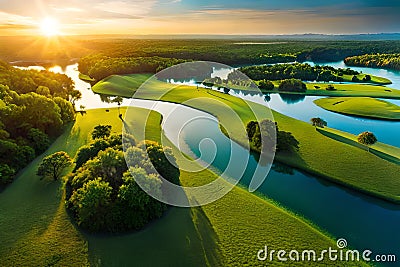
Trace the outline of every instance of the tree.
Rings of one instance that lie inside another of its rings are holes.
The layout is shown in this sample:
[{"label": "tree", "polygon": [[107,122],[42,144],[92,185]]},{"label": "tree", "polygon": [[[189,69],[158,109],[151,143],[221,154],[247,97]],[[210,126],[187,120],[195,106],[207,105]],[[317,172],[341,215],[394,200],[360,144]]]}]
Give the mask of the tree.
[{"label": "tree", "polygon": [[355,75],[352,77],[352,82],[359,82],[360,81],[358,77]]},{"label": "tree", "polygon": [[330,91],[334,91],[337,89],[334,87],[335,86],[331,84],[327,86],[326,90]]},{"label": "tree", "polygon": [[4,185],[12,182],[13,179],[15,174],[15,170],[6,164],[0,164],[0,185]]},{"label": "tree", "polygon": [[306,84],[301,81],[302,80],[292,79],[288,79],[286,80],[282,80],[279,86],[279,91],[290,92],[306,92],[307,90]]},{"label": "tree", "polygon": [[118,104],[118,109],[120,119],[122,115],[120,112],[120,107],[123,101],[123,98],[119,96],[116,97],[111,101]]},{"label": "tree", "polygon": [[265,80],[261,80],[259,83],[259,88],[262,90],[269,90],[269,91],[274,89],[274,84],[270,81],[263,79]]},{"label": "tree", "polygon": [[45,177],[49,176],[55,180],[59,179],[60,176],[63,170],[68,167],[72,165],[72,160],[66,152],[62,151],[60,151],[48,156],[43,159],[37,171],[37,175],[44,177]]},{"label": "tree", "polygon": [[78,90],[74,90],[70,92],[70,102],[75,108],[75,102],[80,99],[82,98],[82,93]]},{"label": "tree", "polygon": [[75,108],[72,103],[60,97],[56,97],[52,100],[59,106],[60,110],[61,119],[62,119],[64,125],[75,120]]},{"label": "tree", "polygon": [[92,139],[106,138],[110,136],[112,127],[111,125],[97,125],[92,132]]},{"label": "tree", "polygon": [[145,140],[145,141],[138,145],[138,146],[143,148],[147,150],[148,157],[154,166],[155,170],[164,178],[172,183],[179,184],[179,178],[180,174],[179,170],[176,166],[176,160],[173,154],[172,149],[168,147],[164,147],[157,142]]},{"label": "tree", "polygon": [[45,151],[50,145],[50,140],[47,134],[44,133],[38,129],[34,128],[31,128],[28,133],[27,136],[27,137],[30,142],[31,147],[35,150],[36,155],[39,155]]},{"label": "tree", "polygon": [[321,127],[322,128],[326,126],[327,126],[327,122],[324,120],[318,117],[317,118],[313,118],[310,120],[313,126],[317,127]]},{"label": "tree", "polygon": [[73,193],[69,201],[76,215],[78,224],[90,230],[94,231],[98,230],[103,229],[107,222],[107,217],[111,200],[111,196],[113,188],[108,183],[101,180],[100,178],[86,182],[83,186]]},{"label": "tree", "polygon": [[359,143],[367,145],[371,145],[376,143],[378,141],[376,137],[372,132],[366,131],[358,135],[357,140]]},{"label": "tree", "polygon": [[371,81],[371,76],[367,74],[363,79],[363,81],[367,81],[365,82]]}]

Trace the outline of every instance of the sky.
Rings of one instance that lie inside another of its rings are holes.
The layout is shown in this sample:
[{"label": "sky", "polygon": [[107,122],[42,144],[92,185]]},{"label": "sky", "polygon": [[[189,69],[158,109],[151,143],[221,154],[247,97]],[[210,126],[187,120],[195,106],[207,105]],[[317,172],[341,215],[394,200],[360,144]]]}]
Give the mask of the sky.
[{"label": "sky", "polygon": [[136,35],[159,34],[205,34],[252,35],[317,33],[328,34],[381,33],[400,32],[400,0],[381,1],[377,0],[340,0],[330,1],[308,0],[249,0],[245,1],[231,0],[85,0],[0,0],[0,35],[33,35],[44,34],[41,29],[42,21],[49,16],[58,22],[56,27],[59,34],[74,35],[85,34],[129,34]]}]

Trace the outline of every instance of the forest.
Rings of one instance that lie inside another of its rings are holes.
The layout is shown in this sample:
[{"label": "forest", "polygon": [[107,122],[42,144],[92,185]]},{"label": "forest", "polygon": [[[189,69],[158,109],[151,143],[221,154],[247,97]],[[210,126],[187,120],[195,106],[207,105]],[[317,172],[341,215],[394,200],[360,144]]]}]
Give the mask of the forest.
[{"label": "forest", "polygon": [[396,53],[398,54],[364,54],[366,55],[347,57],[345,60],[346,65],[352,66],[367,67],[381,68],[393,70],[400,70],[400,54]]},{"label": "forest", "polygon": [[298,79],[305,81],[335,81],[339,82],[344,80],[341,76],[346,75],[355,75],[359,74],[358,72],[350,69],[336,69],[332,67],[328,66],[312,66],[306,63],[305,64],[299,63],[295,63],[293,64],[282,64],[270,65],[254,66],[244,67],[240,68],[240,72],[241,71],[253,80],[269,80]]},{"label": "forest", "polygon": [[64,127],[75,118],[75,111],[72,103],[75,99],[80,97],[80,93],[74,89],[73,81],[65,75],[52,73],[47,71],[21,70],[13,67],[3,62],[0,62],[0,186],[4,186],[12,181],[16,173],[23,168],[37,156],[43,153],[50,145],[55,138],[62,133]]}]

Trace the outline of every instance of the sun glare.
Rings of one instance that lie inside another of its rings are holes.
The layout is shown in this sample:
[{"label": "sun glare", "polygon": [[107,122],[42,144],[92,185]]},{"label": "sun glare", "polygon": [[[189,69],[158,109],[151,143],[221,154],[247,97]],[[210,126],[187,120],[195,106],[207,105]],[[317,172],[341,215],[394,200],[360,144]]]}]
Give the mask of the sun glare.
[{"label": "sun glare", "polygon": [[55,36],[60,34],[59,29],[59,23],[56,19],[48,17],[44,19],[43,19],[42,23],[41,21],[40,29],[43,35],[48,36],[48,37]]}]

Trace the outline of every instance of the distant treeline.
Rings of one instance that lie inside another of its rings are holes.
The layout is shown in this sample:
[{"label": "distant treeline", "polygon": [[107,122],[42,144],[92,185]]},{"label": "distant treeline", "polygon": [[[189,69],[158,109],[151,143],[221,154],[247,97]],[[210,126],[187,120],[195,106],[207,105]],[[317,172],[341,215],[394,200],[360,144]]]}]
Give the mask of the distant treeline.
[{"label": "distant treeline", "polygon": [[92,55],[82,58],[79,62],[79,71],[84,74],[88,75],[98,81],[109,76],[114,74],[118,74],[123,75],[123,74],[142,73],[155,73],[171,66],[181,63],[186,62],[182,60],[170,58],[152,57],[130,57],[114,58],[101,55]]},{"label": "distant treeline", "polygon": [[[63,42],[51,42],[46,38],[41,39],[26,37],[5,37],[0,39],[0,59],[10,61],[50,62],[64,65],[74,60],[93,54],[100,54],[112,58],[119,58],[128,57],[132,58],[147,57],[178,58],[176,59],[213,61],[235,66],[290,62],[297,61],[301,62],[309,60],[317,62],[326,61],[339,61],[351,56],[379,53],[400,53],[400,41],[341,41],[292,40],[277,40],[249,39],[243,43],[243,39],[235,40],[187,39],[159,40],[133,39],[121,37],[110,38],[94,37],[83,37],[65,36]],[[261,44],[246,44],[259,42]]]},{"label": "distant treeline", "polygon": [[37,156],[44,152],[55,138],[61,133],[64,126],[68,123],[74,120],[75,114],[73,104],[68,100],[72,100],[79,95],[74,89],[73,81],[65,75],[61,74],[56,74],[46,71],[24,70],[20,70],[0,61],[0,186],[8,183],[12,181],[15,174],[24,167]]},{"label": "distant treeline", "polygon": [[272,65],[252,66],[240,68],[240,72],[241,71],[253,80],[272,80],[297,79],[305,81],[343,81],[342,75],[355,75],[360,74],[355,71],[348,68],[346,69],[338,69],[328,66],[312,66],[308,64],[295,63],[293,64],[280,64]]},{"label": "distant treeline", "polygon": [[371,67],[378,68],[383,68],[387,69],[400,70],[400,54],[366,54],[366,55],[347,57],[345,60],[345,64],[351,66]]}]

